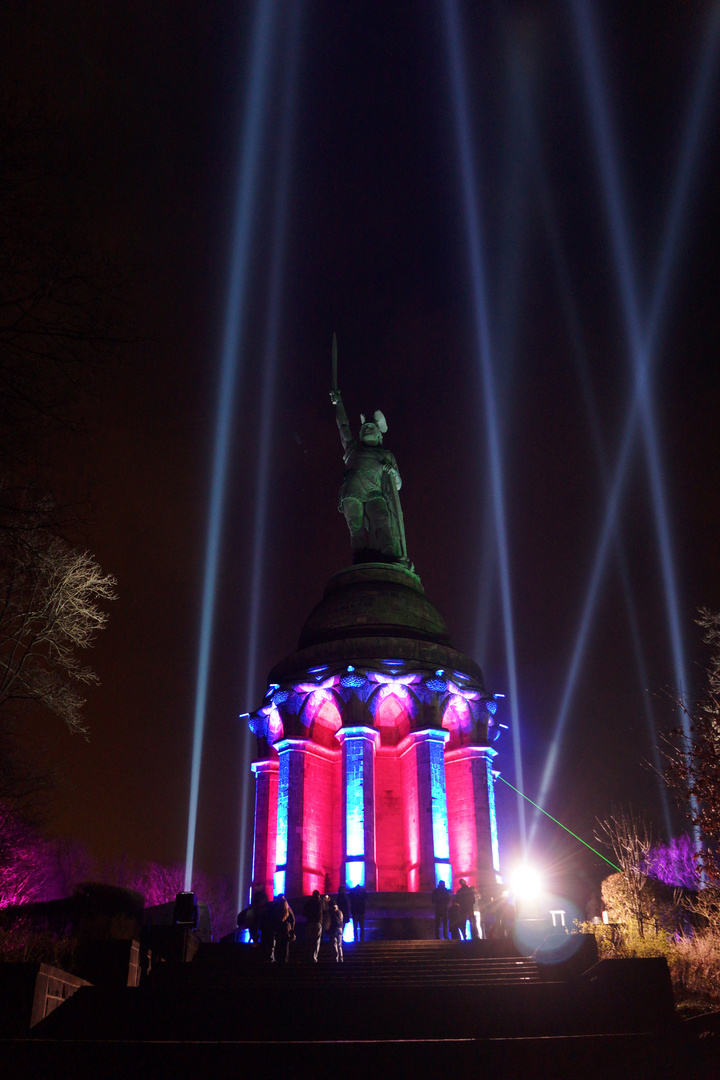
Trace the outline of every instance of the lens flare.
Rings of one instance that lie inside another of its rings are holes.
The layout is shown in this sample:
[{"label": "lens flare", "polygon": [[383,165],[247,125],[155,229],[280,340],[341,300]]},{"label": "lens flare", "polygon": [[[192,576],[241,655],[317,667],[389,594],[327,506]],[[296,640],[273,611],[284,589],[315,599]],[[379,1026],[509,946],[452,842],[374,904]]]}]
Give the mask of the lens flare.
[{"label": "lens flare", "polygon": [[515,868],[511,873],[509,881],[511,891],[516,900],[532,901],[538,898],[542,891],[542,880],[539,872],[526,863]]}]

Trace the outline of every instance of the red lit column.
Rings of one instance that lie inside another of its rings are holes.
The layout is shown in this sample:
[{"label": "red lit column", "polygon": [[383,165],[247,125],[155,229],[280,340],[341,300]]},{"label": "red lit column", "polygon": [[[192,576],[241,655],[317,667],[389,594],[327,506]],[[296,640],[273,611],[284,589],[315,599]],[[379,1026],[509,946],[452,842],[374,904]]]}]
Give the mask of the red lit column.
[{"label": "red lit column", "polygon": [[477,887],[495,884],[498,870],[497,833],[494,799],[492,764],[497,752],[488,746],[467,746],[445,753],[445,769],[447,793],[450,854],[456,882],[461,876]]},{"label": "red lit column", "polygon": [[277,759],[267,759],[252,763],[251,767],[256,780],[252,883],[252,891],[265,890],[269,897],[273,895],[276,854],[278,795],[278,779],[279,765]]}]

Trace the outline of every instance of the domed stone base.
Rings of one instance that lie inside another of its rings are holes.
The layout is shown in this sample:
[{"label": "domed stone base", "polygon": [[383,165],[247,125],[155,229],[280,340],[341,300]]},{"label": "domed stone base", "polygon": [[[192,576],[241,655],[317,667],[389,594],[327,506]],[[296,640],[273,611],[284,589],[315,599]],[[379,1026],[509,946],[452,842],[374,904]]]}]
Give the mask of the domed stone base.
[{"label": "domed stone base", "polygon": [[471,658],[453,649],[445,622],[436,608],[427,600],[420,578],[413,572],[397,564],[365,563],[348,567],[333,575],[326,587],[322,599],[310,614],[301,633],[297,651],[284,659],[270,674],[270,681],[283,684],[320,665],[384,663],[388,659],[397,659],[430,669],[457,670],[481,686],[483,682],[482,671]]}]

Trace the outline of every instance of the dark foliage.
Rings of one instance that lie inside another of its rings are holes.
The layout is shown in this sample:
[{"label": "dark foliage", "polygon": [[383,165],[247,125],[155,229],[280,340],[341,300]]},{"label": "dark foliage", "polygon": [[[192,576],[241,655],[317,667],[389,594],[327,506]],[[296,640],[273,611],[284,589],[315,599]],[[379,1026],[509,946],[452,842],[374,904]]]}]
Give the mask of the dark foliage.
[{"label": "dark foliage", "polygon": [[707,688],[705,698],[692,710],[685,701],[680,703],[690,719],[689,734],[679,728],[674,730],[669,737],[669,748],[666,754],[666,779],[678,802],[692,824],[700,832],[704,846],[699,856],[700,865],[710,881],[720,882],[720,865],[717,858],[720,847],[720,614],[702,609],[697,623],[705,630],[704,640],[711,648],[711,656],[706,668]]}]

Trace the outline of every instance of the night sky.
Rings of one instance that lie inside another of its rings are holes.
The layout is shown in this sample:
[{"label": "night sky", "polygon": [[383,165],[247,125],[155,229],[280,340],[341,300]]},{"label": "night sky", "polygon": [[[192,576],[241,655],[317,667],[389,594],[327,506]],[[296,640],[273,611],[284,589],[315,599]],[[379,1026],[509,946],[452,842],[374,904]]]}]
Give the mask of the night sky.
[{"label": "night sky", "polygon": [[[332,333],[339,335],[339,382],[354,429],[361,413],[382,408],[390,426],[384,443],[398,459],[409,554],[456,647],[476,657],[490,692],[509,694],[483,392],[442,1],[302,3],[278,320],[270,421],[262,421],[272,254],[292,0],[281,0],[269,68],[234,403],[201,784],[196,865],[237,876],[239,807],[249,776],[237,714],[259,707],[270,667],[295,648],[302,625],[331,575],[351,561],[346,526],[335,505],[344,466],[329,391]],[[55,120],[51,138],[68,156],[56,193],[78,238],[111,250],[132,279],[126,309],[137,343],[99,373],[85,407],[86,433],[58,450],[58,478],[90,488],[94,510],[83,541],[118,582],[119,597],[89,659],[102,680],[88,695],[89,742],[69,734],[51,716],[36,722],[36,748],[59,768],[54,830],[85,840],[97,858],[184,860],[201,602],[220,363],[255,4],[197,1],[114,4],[48,2],[5,6],[4,78],[47,101]],[[634,376],[571,3],[543,2],[459,4],[481,220],[506,515],[525,788],[535,799],[561,700],[606,502],[578,360],[580,356],[610,465],[616,460]],[[716,62],[650,373],[690,688],[700,692],[703,649],[694,621],[699,605],[720,609],[719,424],[720,140]],[[592,843],[595,818],[629,800],[665,832],[648,727],[648,706],[659,732],[677,721],[661,693],[676,684],[644,442],[635,437],[618,522],[648,672],[639,678],[616,548],[612,544],[546,808]],[[648,308],[694,85],[714,3],[604,2],[594,18],[641,305]],[[271,444],[257,667],[247,672],[247,650],[258,468],[264,430]],[[568,875],[602,875],[601,864],[548,822],[538,833],[536,857]],[[515,795],[498,784],[501,854],[506,869],[518,847]],[[510,730],[497,745],[501,774],[516,783]]]}]

